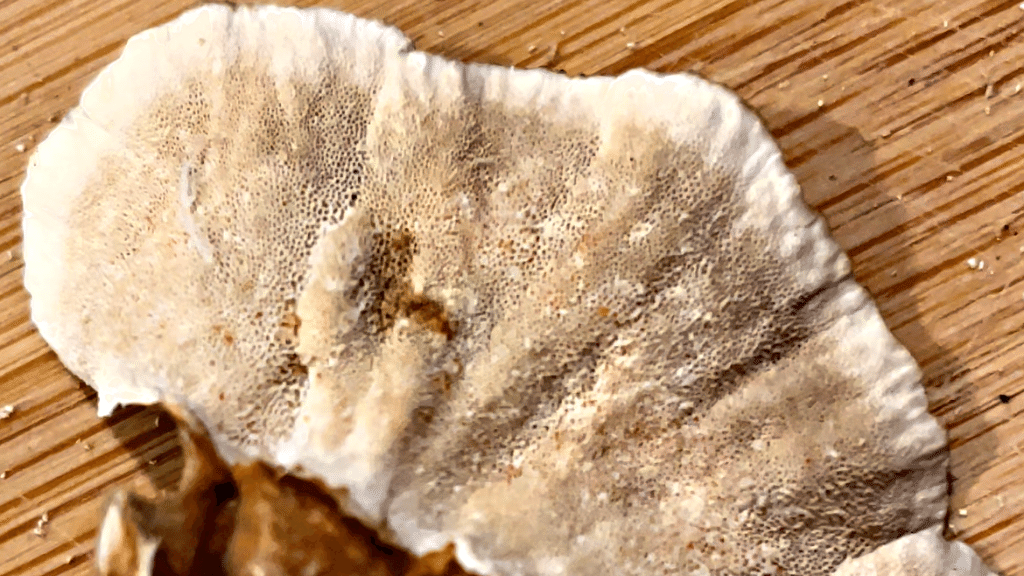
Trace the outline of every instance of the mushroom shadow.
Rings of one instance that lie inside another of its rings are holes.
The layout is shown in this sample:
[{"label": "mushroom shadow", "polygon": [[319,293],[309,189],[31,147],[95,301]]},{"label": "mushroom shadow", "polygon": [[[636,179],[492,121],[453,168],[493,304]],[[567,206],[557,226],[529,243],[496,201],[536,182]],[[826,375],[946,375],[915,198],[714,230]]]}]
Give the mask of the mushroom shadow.
[{"label": "mushroom shadow", "polygon": [[[176,430],[177,426],[172,416],[159,405],[146,406],[130,405],[117,408],[105,419],[112,433],[135,463],[135,467],[156,490],[175,488],[180,478],[183,464],[183,455]],[[83,382],[79,385],[85,391],[90,402],[95,408],[97,401],[97,393]]]}]

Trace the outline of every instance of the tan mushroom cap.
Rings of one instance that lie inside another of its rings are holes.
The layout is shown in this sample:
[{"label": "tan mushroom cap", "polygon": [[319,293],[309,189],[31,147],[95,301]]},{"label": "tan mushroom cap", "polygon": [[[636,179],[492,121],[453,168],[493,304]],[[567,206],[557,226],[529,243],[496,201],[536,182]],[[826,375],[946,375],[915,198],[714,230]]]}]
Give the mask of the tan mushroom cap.
[{"label": "tan mushroom cap", "polygon": [[820,218],[809,212],[770,135],[732,93],[692,75],[632,71],[616,78],[569,79],[555,74],[453,62],[420,52],[397,30],[330,10],[205,6],[130,39],[121,58],[104,70],[34,156],[23,188],[26,277],[34,321],[67,366],[99,392],[101,414],[120,404],[167,402],[194,412],[228,461],[259,457],[348,490],[350,511],[419,555],[454,541],[459,562],[480,574],[828,574],[989,575],[970,549],[940,537],[947,505],[945,436],[928,412],[918,367],[889,332]]}]

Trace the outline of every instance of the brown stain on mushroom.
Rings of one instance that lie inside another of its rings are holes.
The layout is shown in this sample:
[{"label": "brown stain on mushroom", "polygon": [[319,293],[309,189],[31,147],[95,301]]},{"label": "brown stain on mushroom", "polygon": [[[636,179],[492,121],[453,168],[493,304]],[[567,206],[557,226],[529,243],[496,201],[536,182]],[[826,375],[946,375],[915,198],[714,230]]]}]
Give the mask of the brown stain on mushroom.
[{"label": "brown stain on mushroom", "polygon": [[409,277],[413,261],[418,251],[415,237],[407,228],[393,231],[386,231],[375,234],[372,243],[370,259],[363,277],[364,286],[377,285],[370,289],[376,291],[370,309],[375,319],[376,330],[382,334],[390,330],[398,319],[404,318],[427,330],[441,335],[450,341],[455,335],[455,325],[444,308],[440,303],[424,294],[415,292],[410,284]]},{"label": "brown stain on mushroom", "polygon": [[455,330],[445,310],[440,304],[421,294],[413,294],[406,291],[399,300],[399,309],[403,315],[430,331],[443,335],[447,340],[451,340],[455,335]]},{"label": "brown stain on mushroom", "polygon": [[219,336],[224,345],[229,346],[234,345],[235,337],[223,324],[214,324],[211,329],[213,333]]}]

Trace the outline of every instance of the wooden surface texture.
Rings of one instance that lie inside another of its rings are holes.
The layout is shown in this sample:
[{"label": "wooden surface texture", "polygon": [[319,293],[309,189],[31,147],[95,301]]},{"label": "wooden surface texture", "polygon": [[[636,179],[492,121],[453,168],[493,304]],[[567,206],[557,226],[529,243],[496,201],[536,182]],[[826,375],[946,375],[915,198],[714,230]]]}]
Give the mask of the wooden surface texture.
[{"label": "wooden surface texture", "polygon": [[[692,70],[734,89],[761,115],[781,146],[810,203],[825,215],[839,243],[852,257],[856,277],[872,292],[892,330],[922,365],[931,410],[947,429],[952,449],[952,532],[974,546],[989,564],[1007,576],[1024,576],[1024,332],[1024,168],[1024,13],[1019,0],[846,0],[484,0],[338,0],[330,5],[399,26],[423,49],[463,60],[562,70],[568,74],[615,74],[637,66],[666,72]],[[127,37],[171,18],[195,3],[179,0],[0,0],[0,404],[15,407],[0,429],[0,575],[91,574],[98,511],[111,487],[130,485],[153,491],[173,485],[180,468],[180,452],[167,418],[150,409],[131,407],[103,421],[95,416],[96,395],[67,372],[29,322],[29,297],[22,286],[20,187],[30,152],[72,105],[96,71],[116,58]]]}]

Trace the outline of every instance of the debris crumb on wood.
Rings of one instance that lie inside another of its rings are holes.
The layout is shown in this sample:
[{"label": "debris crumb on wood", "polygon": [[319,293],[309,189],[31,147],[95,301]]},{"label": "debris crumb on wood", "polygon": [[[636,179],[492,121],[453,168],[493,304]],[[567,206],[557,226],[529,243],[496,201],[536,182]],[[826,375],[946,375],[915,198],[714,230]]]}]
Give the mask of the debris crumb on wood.
[{"label": "debris crumb on wood", "polygon": [[0,473],[0,480],[3,480],[7,478],[8,473],[9,472],[5,470],[1,472]]},{"label": "debris crumb on wood", "polygon": [[994,93],[994,87],[991,83],[986,86],[985,93],[985,98],[988,99],[992,97]]},{"label": "debris crumb on wood", "polygon": [[990,115],[991,111],[991,106],[986,106],[984,110],[984,111],[986,115]]},{"label": "debris crumb on wood", "polygon": [[13,405],[4,405],[0,410],[0,420],[8,419],[14,414],[15,408]]},{"label": "debris crumb on wood", "polygon": [[1014,94],[1020,93],[1022,89],[1022,84],[1020,83],[1018,83],[1015,85]]},{"label": "debris crumb on wood", "polygon": [[634,50],[636,47],[636,43],[634,42],[627,42],[626,44],[626,48],[630,50]]},{"label": "debris crumb on wood", "polygon": [[786,80],[779,82],[777,86],[778,89],[782,89],[786,88],[790,85],[790,81]]},{"label": "debris crumb on wood", "polygon": [[824,102],[821,98],[817,102],[818,109],[824,106]]},{"label": "debris crumb on wood", "polygon": [[24,153],[26,149],[26,145],[22,142],[19,142],[14,145],[15,150],[19,153]]},{"label": "debris crumb on wood", "polygon": [[529,45],[527,49],[527,52],[530,54],[534,53],[537,49],[537,46],[535,45]]},{"label": "debris crumb on wood", "polygon": [[49,518],[48,513],[44,512],[41,516],[37,521],[35,528],[33,530],[33,534],[39,537],[45,537],[47,524],[49,523]]},{"label": "debris crumb on wood", "polygon": [[948,181],[952,181],[954,180],[954,176],[951,174],[950,174],[946,176],[946,180]]},{"label": "debris crumb on wood", "polygon": [[966,263],[969,268],[973,269],[977,269],[978,267],[978,263],[977,259],[972,257],[968,259]]},{"label": "debris crumb on wood", "polygon": [[944,28],[948,28],[949,22],[948,24],[948,20],[943,20],[943,26]]},{"label": "debris crumb on wood", "polygon": [[958,510],[958,512],[959,516],[964,517],[966,517],[968,513],[967,509],[963,508],[962,508]]},{"label": "debris crumb on wood", "polygon": [[541,66],[546,66],[555,64],[559,60],[560,56],[560,50],[559,43],[557,42],[550,45],[548,49],[547,55],[545,61]]}]

